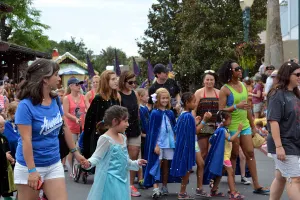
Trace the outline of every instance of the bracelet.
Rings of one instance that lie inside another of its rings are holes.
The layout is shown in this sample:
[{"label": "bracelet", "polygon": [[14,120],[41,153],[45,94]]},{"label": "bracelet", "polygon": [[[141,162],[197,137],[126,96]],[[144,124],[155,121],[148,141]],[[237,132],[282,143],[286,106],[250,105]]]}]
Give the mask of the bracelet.
[{"label": "bracelet", "polygon": [[77,147],[72,149],[71,148],[70,153],[73,153],[77,151],[78,150]]},{"label": "bracelet", "polygon": [[31,169],[28,169],[28,173],[32,173],[37,171],[35,167]]},{"label": "bracelet", "polygon": [[284,147],[281,145],[277,147],[276,148]]},{"label": "bracelet", "polygon": [[233,105],[235,111],[236,109],[237,111],[237,107],[236,104]]},{"label": "bracelet", "polygon": [[202,121],[201,120],[201,124],[206,125],[206,122]]},{"label": "bracelet", "polygon": [[231,137],[232,136],[228,136],[227,140],[230,141]]}]

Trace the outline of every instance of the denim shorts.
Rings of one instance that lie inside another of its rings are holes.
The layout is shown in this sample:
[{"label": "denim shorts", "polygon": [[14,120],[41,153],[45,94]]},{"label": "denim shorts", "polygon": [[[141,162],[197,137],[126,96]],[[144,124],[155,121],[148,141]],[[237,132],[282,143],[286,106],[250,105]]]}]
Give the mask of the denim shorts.
[{"label": "denim shorts", "polygon": [[[241,131],[241,133],[237,136],[240,137],[240,135],[251,135],[252,134],[252,130],[249,126],[249,128],[247,128]],[[233,136],[236,132],[237,131],[230,131],[230,135]]]},{"label": "denim shorts", "polygon": [[[52,165],[45,167],[36,167],[37,172],[40,174],[42,181],[58,178],[65,178],[63,166],[60,160],[59,162],[58,162]],[[14,170],[14,183],[16,184],[20,184],[27,185],[28,183],[28,175],[29,177],[28,169],[27,167],[22,165],[17,162],[16,163]]]}]

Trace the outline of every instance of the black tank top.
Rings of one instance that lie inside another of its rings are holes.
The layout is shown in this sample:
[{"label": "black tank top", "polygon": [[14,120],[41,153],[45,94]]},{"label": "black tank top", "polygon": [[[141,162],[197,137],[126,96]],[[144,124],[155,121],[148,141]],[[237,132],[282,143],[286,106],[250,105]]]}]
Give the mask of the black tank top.
[{"label": "black tank top", "polygon": [[139,124],[139,106],[137,100],[137,98],[134,91],[132,91],[133,92],[129,95],[126,95],[121,92],[119,92],[121,96],[121,106],[125,107],[128,109],[129,117],[129,121],[128,119],[129,125],[129,126],[126,130],[126,135],[128,138],[132,137],[136,137],[140,135],[141,133],[140,127]]}]

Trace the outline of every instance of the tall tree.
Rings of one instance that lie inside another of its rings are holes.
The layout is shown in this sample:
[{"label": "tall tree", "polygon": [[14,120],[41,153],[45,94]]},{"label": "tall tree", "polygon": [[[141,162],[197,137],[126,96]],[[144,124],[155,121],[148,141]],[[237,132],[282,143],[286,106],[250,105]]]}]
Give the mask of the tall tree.
[{"label": "tall tree", "polygon": [[[96,55],[94,60],[93,63],[95,65],[93,65],[96,70],[100,72],[104,71],[106,68],[106,66],[113,66],[115,61],[115,48],[110,46],[105,49],[102,49],[99,55]],[[125,52],[120,49],[116,49],[118,58],[120,65],[126,65],[128,62],[127,57]]]},{"label": "tall tree", "polygon": [[13,12],[9,13],[0,13],[0,29],[1,39],[4,41],[8,41],[37,50],[40,50],[50,46],[49,42],[48,37],[43,34],[44,30],[51,28],[47,25],[41,23],[39,19],[41,15],[40,11],[32,7],[33,1],[31,0],[4,0],[3,2],[13,7],[14,8]]},{"label": "tall tree", "polygon": [[145,35],[139,40],[137,40],[137,44],[139,48],[139,53],[146,59],[150,59],[152,63],[168,63],[169,54],[173,55],[172,56],[172,61],[177,61],[180,49],[180,45],[179,34],[181,26],[181,22],[177,20],[177,14],[181,12],[182,8],[182,4],[177,2],[179,0],[158,0],[158,4],[153,4],[150,10],[148,15],[149,23],[148,27],[144,33]]},{"label": "tall tree", "polygon": [[[224,60],[231,58],[236,60],[235,51],[236,45],[243,41],[243,33],[242,12],[238,1],[234,0],[221,1],[219,0],[196,0],[192,1],[183,1],[183,11],[180,15],[180,21],[182,21],[182,29],[180,33],[180,39],[182,44],[178,62],[175,68],[178,73],[185,90],[193,89],[188,87],[192,82],[200,84],[202,72],[206,69],[217,69]],[[264,23],[260,20],[265,20],[266,16],[266,0],[256,0],[254,3],[251,14],[250,35],[250,41],[259,41],[258,33],[264,30]]]}]

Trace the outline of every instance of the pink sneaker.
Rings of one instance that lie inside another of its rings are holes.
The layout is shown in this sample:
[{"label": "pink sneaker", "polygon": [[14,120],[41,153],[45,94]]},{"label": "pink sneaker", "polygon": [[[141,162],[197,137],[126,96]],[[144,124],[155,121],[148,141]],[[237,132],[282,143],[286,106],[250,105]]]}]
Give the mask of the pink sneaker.
[{"label": "pink sneaker", "polygon": [[230,160],[224,160],[223,165],[227,167],[232,167],[232,164]]}]

